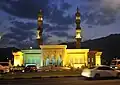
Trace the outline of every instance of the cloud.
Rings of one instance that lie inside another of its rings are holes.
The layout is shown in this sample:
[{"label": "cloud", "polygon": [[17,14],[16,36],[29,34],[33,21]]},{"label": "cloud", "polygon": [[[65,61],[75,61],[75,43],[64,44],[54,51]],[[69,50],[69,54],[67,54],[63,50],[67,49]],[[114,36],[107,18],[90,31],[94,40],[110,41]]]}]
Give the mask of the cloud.
[{"label": "cloud", "polygon": [[26,30],[27,31],[31,30],[35,30],[36,27],[37,29],[37,23],[31,22],[23,23],[25,22],[14,21],[13,24],[14,25],[20,29]]},{"label": "cloud", "polygon": [[[104,26],[105,25],[109,25],[116,22],[116,15],[119,15],[120,14],[119,9],[120,8],[118,4],[119,4],[120,1],[118,0],[74,0],[76,1],[69,0],[69,1],[67,0],[65,1],[72,5],[72,9],[70,9],[68,10],[69,14],[70,12],[74,12],[71,14],[74,15],[75,8],[78,6],[80,9],[81,14],[81,18],[82,22],[85,21],[86,21],[86,24],[93,25],[100,25]],[[109,4],[111,3],[113,2],[113,4]]]},{"label": "cloud", "polygon": [[91,39],[94,39],[103,37],[107,36],[111,34],[119,34],[120,33],[119,26],[120,19],[116,20],[116,23],[111,23],[113,24],[103,26],[99,25],[95,26],[97,25],[92,25],[92,28],[88,28],[89,25],[85,23],[82,23],[82,31],[83,41]]},{"label": "cloud", "polygon": [[68,27],[68,25],[55,25],[57,26],[52,26],[46,29],[47,32],[52,31],[67,31],[71,28]]},{"label": "cloud", "polygon": [[67,37],[60,37],[55,35],[53,36],[48,38],[47,43],[50,44],[57,44],[63,42],[67,42]]},{"label": "cloud", "polygon": [[47,11],[48,6],[47,6],[49,1],[47,0],[42,1],[38,0],[33,0],[35,1],[31,0],[32,1],[26,0],[27,1],[21,0],[16,1],[18,2],[11,0],[5,0],[1,2],[3,3],[1,8],[5,11],[13,15],[26,18],[32,18],[36,19],[37,17],[36,16],[38,12],[42,7],[43,9],[41,10],[46,10],[46,13],[44,14],[48,14]]},{"label": "cloud", "polygon": [[[60,8],[59,10],[57,5],[52,2],[54,1],[48,0],[41,1],[39,0],[29,1],[27,0],[23,1],[25,0],[20,0],[16,2],[17,1],[13,1],[9,0],[11,1],[3,1],[3,4],[1,8],[5,11],[11,14],[19,17],[26,18],[37,19],[37,14],[40,9],[44,10],[43,11],[44,17],[45,18],[49,19],[50,22],[61,24],[71,24],[71,17],[68,16],[64,17],[63,15],[65,10],[69,9],[71,7],[72,6],[67,3],[61,2],[61,10]],[[65,20],[64,22],[61,20]]]},{"label": "cloud", "polygon": [[[119,10],[119,1],[117,0],[69,0],[41,0],[28,0],[0,0],[0,29],[1,27],[0,32],[4,32],[4,34],[2,42],[7,43],[4,45],[14,45],[20,47],[38,46],[37,45],[36,37],[37,23],[37,14],[40,9],[44,10],[43,11],[44,17],[43,29],[43,33],[44,43],[48,44],[49,43],[54,43],[52,44],[64,42],[75,41],[74,36],[75,38],[75,21],[74,23],[76,9],[77,5],[80,9],[81,15],[81,21],[82,19],[81,25],[82,29],[83,41],[90,39],[98,38],[104,36],[106,36],[113,33],[118,33],[120,32],[118,23],[120,19]],[[8,40],[10,42],[5,42]]]},{"label": "cloud", "polygon": [[56,31],[52,32],[51,34],[61,37],[67,37],[69,35],[65,32],[64,32],[60,31],[62,32]]},{"label": "cloud", "polygon": [[104,6],[106,8],[115,10],[119,10],[120,12],[120,0],[101,0],[102,2],[102,6]]}]

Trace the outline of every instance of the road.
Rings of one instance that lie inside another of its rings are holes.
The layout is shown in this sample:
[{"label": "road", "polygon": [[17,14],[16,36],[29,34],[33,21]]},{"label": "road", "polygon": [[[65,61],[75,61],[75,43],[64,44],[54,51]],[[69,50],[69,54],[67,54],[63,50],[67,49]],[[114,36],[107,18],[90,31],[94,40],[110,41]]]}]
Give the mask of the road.
[{"label": "road", "polygon": [[11,73],[6,74],[2,75],[5,77],[3,78],[9,78],[13,77],[18,78],[23,78],[21,77],[26,78],[36,77],[47,76],[80,76],[80,72],[74,72],[65,71],[61,72],[32,72],[28,73],[30,72],[26,73],[20,73],[18,72],[13,74]]},{"label": "road", "polygon": [[24,79],[10,80],[0,80],[0,85],[97,85],[95,84],[100,85],[120,85],[120,80],[119,79],[113,80],[85,80],[82,78],[77,77],[73,77],[71,78],[49,78],[35,79]]}]

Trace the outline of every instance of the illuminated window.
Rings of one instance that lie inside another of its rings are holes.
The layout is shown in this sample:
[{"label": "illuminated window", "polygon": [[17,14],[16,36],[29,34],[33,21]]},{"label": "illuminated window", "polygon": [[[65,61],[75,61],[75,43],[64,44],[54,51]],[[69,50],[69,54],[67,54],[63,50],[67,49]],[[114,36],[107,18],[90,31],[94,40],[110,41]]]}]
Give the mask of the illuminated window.
[{"label": "illuminated window", "polygon": [[40,38],[40,34],[39,36],[40,31],[39,32],[38,30],[36,35],[38,40]]},{"label": "illuminated window", "polygon": [[40,17],[39,16],[38,21],[42,21],[43,19],[44,18]]},{"label": "illuminated window", "polygon": [[76,38],[81,38],[81,30],[76,30]]},{"label": "illuminated window", "polygon": [[76,17],[77,21],[79,19],[80,21],[80,17]]},{"label": "illuminated window", "polygon": [[94,62],[94,59],[92,57],[92,62]]},{"label": "illuminated window", "polygon": [[76,38],[81,38],[80,32],[76,32]]}]

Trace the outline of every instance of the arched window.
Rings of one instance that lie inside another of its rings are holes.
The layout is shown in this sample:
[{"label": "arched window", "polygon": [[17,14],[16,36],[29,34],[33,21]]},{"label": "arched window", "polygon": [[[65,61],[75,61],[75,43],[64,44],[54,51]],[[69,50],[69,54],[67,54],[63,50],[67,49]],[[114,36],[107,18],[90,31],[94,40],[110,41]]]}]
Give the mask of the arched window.
[{"label": "arched window", "polygon": [[52,58],[51,62],[52,60],[52,65],[55,65],[56,63],[55,56],[53,54]]},{"label": "arched window", "polygon": [[47,67],[50,63],[50,59],[48,57],[46,60],[46,65]]},{"label": "arched window", "polygon": [[57,63],[58,65],[62,65],[62,61],[61,54],[58,58]]}]

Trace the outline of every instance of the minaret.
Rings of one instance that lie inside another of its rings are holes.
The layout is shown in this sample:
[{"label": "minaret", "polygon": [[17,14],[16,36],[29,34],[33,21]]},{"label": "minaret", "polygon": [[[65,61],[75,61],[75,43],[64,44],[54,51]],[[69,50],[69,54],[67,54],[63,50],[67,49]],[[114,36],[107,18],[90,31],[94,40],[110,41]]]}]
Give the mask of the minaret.
[{"label": "minaret", "polygon": [[37,33],[36,38],[37,36],[38,45],[43,45],[43,41],[42,34],[43,30],[42,26],[43,22],[43,17],[41,9],[38,13],[37,25],[38,23]]},{"label": "minaret", "polygon": [[76,21],[75,19],[76,25],[76,47],[78,50],[81,46],[80,47],[81,39],[81,32],[80,21],[81,23],[80,13],[78,7],[77,8],[77,12],[75,13]]}]

